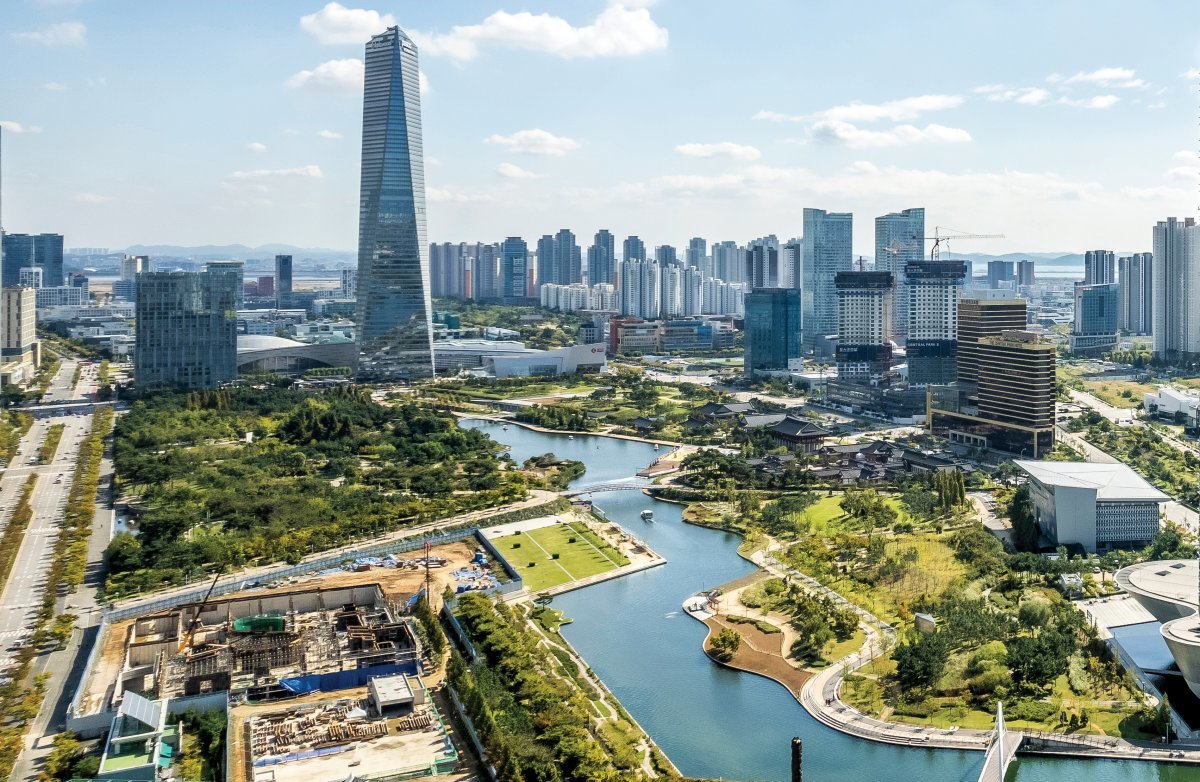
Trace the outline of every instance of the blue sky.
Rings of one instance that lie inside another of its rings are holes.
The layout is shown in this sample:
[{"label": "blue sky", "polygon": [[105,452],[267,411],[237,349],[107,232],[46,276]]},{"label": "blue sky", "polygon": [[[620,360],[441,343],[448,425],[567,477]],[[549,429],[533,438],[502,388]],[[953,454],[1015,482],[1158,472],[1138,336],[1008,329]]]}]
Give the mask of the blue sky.
[{"label": "blue sky", "polygon": [[5,129],[4,224],[8,231],[62,231],[69,246],[279,242],[346,249],[356,246],[362,42],[388,23],[398,23],[418,40],[426,83],[423,105],[430,240],[497,240],[514,232],[530,239],[566,226],[587,240],[598,227],[678,246],[695,234],[714,240],[799,235],[803,207],[855,212],[855,252],[873,254],[873,216],[913,206],[926,206],[928,223],[1009,238],[957,244],[959,252],[1148,250],[1154,220],[1194,215],[1200,200],[1197,120],[1200,35],[1192,2],[801,2],[797,0],[567,0],[329,3],[292,0],[4,0],[0,16],[0,119]]}]

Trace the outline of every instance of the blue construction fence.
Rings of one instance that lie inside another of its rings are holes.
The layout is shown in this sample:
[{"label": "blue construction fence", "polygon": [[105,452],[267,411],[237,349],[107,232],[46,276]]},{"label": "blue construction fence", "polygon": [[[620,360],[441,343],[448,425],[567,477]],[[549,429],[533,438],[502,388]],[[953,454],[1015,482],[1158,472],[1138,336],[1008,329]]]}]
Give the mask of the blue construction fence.
[{"label": "blue construction fence", "polygon": [[400,674],[419,675],[418,664],[416,660],[408,662],[388,664],[319,674],[310,674],[302,676],[280,679],[280,686],[298,695],[316,692],[330,692],[365,686],[370,679]]}]

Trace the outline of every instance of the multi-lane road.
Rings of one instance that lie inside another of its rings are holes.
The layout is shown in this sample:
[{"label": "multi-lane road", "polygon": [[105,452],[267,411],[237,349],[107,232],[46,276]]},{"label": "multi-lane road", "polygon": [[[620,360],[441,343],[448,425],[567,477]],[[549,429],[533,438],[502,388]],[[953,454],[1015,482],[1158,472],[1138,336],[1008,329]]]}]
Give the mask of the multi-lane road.
[{"label": "multi-lane road", "polygon": [[[79,413],[36,419],[21,441],[17,452],[0,477],[0,528],[7,527],[25,484],[31,475],[38,476],[29,502],[33,515],[21,539],[16,559],[7,581],[0,592],[0,670],[7,670],[13,660],[13,653],[21,646],[36,624],[36,617],[44,592],[46,575],[65,510],[80,444],[90,429],[91,416]],[[77,388],[72,386],[77,361],[64,360],[46,396],[48,402],[62,402],[91,395],[95,389],[95,368],[84,368]],[[48,464],[39,463],[38,453],[51,427],[62,423],[64,429],[55,454]]]}]

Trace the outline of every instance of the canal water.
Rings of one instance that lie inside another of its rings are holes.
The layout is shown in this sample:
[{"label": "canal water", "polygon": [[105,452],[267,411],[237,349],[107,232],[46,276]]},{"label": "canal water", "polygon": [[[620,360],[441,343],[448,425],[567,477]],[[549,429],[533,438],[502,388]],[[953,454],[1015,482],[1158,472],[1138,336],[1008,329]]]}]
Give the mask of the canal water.
[{"label": "canal water", "polygon": [[[575,620],[562,633],[685,775],[748,781],[787,782],[790,773],[789,746],[794,735],[804,739],[804,779],[819,782],[975,782],[980,771],[983,753],[900,747],[848,737],[813,720],[783,687],[767,679],[715,666],[700,649],[706,628],[680,611],[682,601],[697,590],[713,587],[752,572],[754,567],[737,555],[738,536],[682,523],[681,506],[654,500],[638,491],[612,491],[594,495],[593,503],[668,559],[665,565],[555,597],[553,604]],[[547,452],[586,463],[588,471],[575,482],[579,486],[628,478],[659,454],[646,443],[595,436],[564,436],[469,419],[462,425],[482,430],[509,447],[516,462]],[[1200,770],[1147,763],[1022,758],[1011,769],[1008,782],[1044,782],[1085,779],[1089,782],[1199,782]],[[652,508],[655,521],[642,522],[639,513]]]}]

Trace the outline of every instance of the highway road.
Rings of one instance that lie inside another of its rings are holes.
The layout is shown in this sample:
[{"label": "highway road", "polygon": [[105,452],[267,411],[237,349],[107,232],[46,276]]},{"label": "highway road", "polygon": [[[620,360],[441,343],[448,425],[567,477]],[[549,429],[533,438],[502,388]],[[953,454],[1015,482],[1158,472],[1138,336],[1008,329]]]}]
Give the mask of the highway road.
[{"label": "highway road", "polygon": [[[23,486],[31,474],[38,477],[30,500],[33,516],[23,536],[11,573],[0,594],[0,670],[9,669],[15,653],[33,629],[44,590],[46,573],[51,561],[54,545],[64,514],[80,443],[91,427],[91,415],[65,414],[54,418],[36,420],[23,438],[15,456],[0,478],[0,526],[6,527],[17,504]],[[46,396],[55,401],[67,401],[94,391],[94,369],[85,372],[77,389],[71,386],[77,362],[64,360]],[[61,423],[65,427],[54,457],[49,464],[37,464],[38,452],[51,426]]]}]

